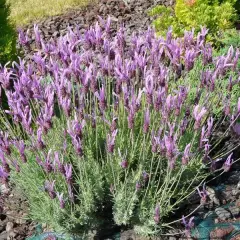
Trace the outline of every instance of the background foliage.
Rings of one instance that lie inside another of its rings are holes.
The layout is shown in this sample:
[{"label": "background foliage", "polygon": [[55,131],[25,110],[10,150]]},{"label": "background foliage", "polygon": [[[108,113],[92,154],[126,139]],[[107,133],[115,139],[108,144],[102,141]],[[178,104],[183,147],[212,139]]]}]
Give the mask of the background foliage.
[{"label": "background foliage", "polygon": [[14,60],[16,57],[16,32],[13,25],[9,23],[8,17],[10,13],[10,11],[7,5],[5,0],[0,0],[0,62],[1,64],[5,64],[6,62]]},{"label": "background foliage", "polygon": [[190,30],[193,28],[198,32],[202,26],[206,26],[209,30],[210,36],[209,34],[210,39],[216,37],[217,33],[233,27],[234,23],[238,18],[238,16],[234,7],[237,2],[236,0],[225,0],[221,1],[217,0],[212,1],[206,0],[177,0],[174,9],[160,5],[155,7],[151,10],[150,15],[157,17],[153,22],[154,27],[159,34],[165,34],[169,27],[169,26],[173,26],[173,33],[177,36],[183,36],[185,30]]}]

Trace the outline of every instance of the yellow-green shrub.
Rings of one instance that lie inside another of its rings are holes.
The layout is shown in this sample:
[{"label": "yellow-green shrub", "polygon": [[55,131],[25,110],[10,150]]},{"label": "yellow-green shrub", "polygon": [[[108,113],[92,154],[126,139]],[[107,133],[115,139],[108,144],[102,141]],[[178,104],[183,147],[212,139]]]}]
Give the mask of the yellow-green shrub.
[{"label": "yellow-green shrub", "polygon": [[219,31],[225,30],[233,27],[234,22],[237,20],[237,16],[236,11],[234,7],[236,0],[226,0],[221,2],[218,0],[177,0],[174,9],[170,7],[161,6],[157,6],[151,10],[150,15],[158,17],[153,21],[153,24],[159,34],[165,34],[168,29],[169,24],[173,27],[173,34],[176,36],[182,36],[185,30],[191,30],[193,27],[196,31],[200,30],[200,26],[206,26],[209,30],[210,36],[214,37]]}]

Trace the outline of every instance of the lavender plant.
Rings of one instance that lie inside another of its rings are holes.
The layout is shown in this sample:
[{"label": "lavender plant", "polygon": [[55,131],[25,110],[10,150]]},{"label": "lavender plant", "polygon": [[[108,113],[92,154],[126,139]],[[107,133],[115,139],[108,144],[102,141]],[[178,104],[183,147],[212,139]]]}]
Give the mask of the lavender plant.
[{"label": "lavender plant", "polygon": [[[123,26],[114,37],[110,33],[110,17],[106,22],[102,20],[81,34],[78,28],[69,30],[68,34],[55,41],[44,42],[36,25],[35,30],[37,51],[29,62],[21,59],[11,67],[5,66],[1,68],[0,81],[8,101],[9,109],[1,109],[1,125],[2,131],[0,136],[1,160],[0,176],[4,183],[11,181],[24,193],[29,202],[31,219],[47,223],[56,230],[77,234],[96,228],[103,220],[103,212],[111,210],[116,225],[131,225],[139,234],[148,235],[162,233],[164,229],[171,226],[168,217],[191,195],[210,173],[214,162],[218,159],[228,157],[221,171],[227,171],[234,160],[231,151],[218,148],[219,141],[233,128],[240,114],[240,99],[236,101],[236,88],[239,88],[238,60],[239,52],[231,48],[226,56],[213,58],[211,46],[204,43],[207,31],[204,27],[195,39],[193,32],[186,32],[183,39],[176,39],[168,32],[166,39],[157,38],[152,28],[144,33],[132,35],[130,42],[126,39]],[[215,108],[229,121],[229,126],[219,139],[212,141],[212,134],[217,131],[220,117],[216,113]],[[19,40],[23,47],[29,47],[29,37],[20,30]],[[199,61],[203,63],[199,76],[193,74],[195,65]],[[235,75],[226,83],[225,78],[230,74]]]}]

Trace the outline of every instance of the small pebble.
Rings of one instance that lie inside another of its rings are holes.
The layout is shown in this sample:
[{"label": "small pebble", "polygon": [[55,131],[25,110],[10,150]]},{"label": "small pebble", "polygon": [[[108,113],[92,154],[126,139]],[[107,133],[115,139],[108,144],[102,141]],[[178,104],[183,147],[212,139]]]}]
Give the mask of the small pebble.
[{"label": "small pebble", "polygon": [[6,227],[6,231],[9,232],[13,229],[14,224],[11,222],[7,222]]}]

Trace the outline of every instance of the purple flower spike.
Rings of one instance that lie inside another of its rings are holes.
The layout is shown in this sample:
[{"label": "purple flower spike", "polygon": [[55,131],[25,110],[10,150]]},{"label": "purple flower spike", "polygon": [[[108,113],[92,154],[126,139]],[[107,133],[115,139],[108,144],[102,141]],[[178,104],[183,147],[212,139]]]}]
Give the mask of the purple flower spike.
[{"label": "purple flower spike", "polygon": [[236,123],[233,127],[233,131],[239,136],[240,136],[240,123]]},{"label": "purple flower spike", "polygon": [[190,157],[190,152],[191,144],[189,143],[190,144],[186,145],[182,159],[182,163],[183,165],[187,165],[189,161]]},{"label": "purple flower spike", "polygon": [[6,158],[5,157],[3,152],[1,150],[0,152],[0,159],[3,167],[5,171],[5,172],[10,173],[10,169],[9,164]]},{"label": "purple flower spike", "polygon": [[107,105],[107,104],[105,96],[105,89],[106,88],[102,87],[99,92],[95,92],[95,96],[96,96],[99,102],[99,106],[101,111],[103,112],[105,109]]},{"label": "purple flower spike", "polygon": [[2,181],[4,184],[8,182],[8,177],[9,175],[1,165],[0,167],[0,177]]},{"label": "purple flower spike", "polygon": [[223,166],[224,171],[227,172],[229,171],[232,165],[233,161],[232,157],[233,153],[231,153],[228,157]]},{"label": "purple flower spike", "polygon": [[158,203],[155,209],[154,218],[155,223],[158,224],[159,224],[160,220],[160,207]]},{"label": "purple flower spike", "polygon": [[26,35],[22,29],[19,29],[18,32],[18,39],[20,44],[24,46],[28,44],[29,43],[29,39],[27,35],[27,33]]},{"label": "purple flower spike", "polygon": [[110,134],[107,135],[107,150],[109,153],[113,153],[114,149],[116,136],[118,131],[118,129],[115,130]]},{"label": "purple flower spike", "polygon": [[41,39],[39,30],[37,25],[35,24],[34,23],[34,28],[35,40],[38,46],[39,46],[40,42],[41,44]]},{"label": "purple flower spike", "polygon": [[203,188],[201,192],[197,186],[197,189],[198,193],[201,198],[201,204],[205,204],[207,200],[207,194],[208,196],[205,185],[204,183]]},{"label": "purple flower spike", "polygon": [[63,209],[65,208],[65,202],[63,197],[63,193],[60,194],[58,191],[56,194],[60,203],[60,208]]},{"label": "purple flower spike", "polygon": [[0,132],[0,150],[2,150],[5,154],[9,155],[11,154],[10,143],[8,136],[8,134],[6,133]]},{"label": "purple flower spike", "polygon": [[72,180],[72,165],[70,164],[66,164],[64,167],[65,171],[65,175],[64,173],[67,183],[70,184],[71,184]]},{"label": "purple flower spike", "polygon": [[140,182],[137,182],[135,188],[136,186],[136,191],[139,191],[140,190],[142,186]]},{"label": "purple flower spike", "polygon": [[127,160],[123,160],[120,165],[121,165],[122,168],[125,169],[128,167],[128,163]]},{"label": "purple flower spike", "polygon": [[12,163],[15,168],[16,172],[20,173],[18,172],[20,172],[20,167],[16,160],[12,161]]},{"label": "purple flower spike", "polygon": [[68,190],[69,198],[72,203],[74,203],[74,196],[72,186],[71,184],[68,184]]},{"label": "purple flower spike", "polygon": [[145,112],[144,118],[144,122],[143,131],[144,133],[148,133],[149,129],[150,121],[150,113],[148,108]]},{"label": "purple flower spike", "polygon": [[133,129],[134,125],[135,113],[133,109],[130,109],[127,119],[128,121],[128,127],[129,129]]},{"label": "purple flower spike", "polygon": [[154,82],[153,78],[153,74],[148,72],[146,74],[145,82],[145,86],[144,90],[146,93],[147,98],[147,102],[150,104],[152,104],[153,98]]},{"label": "purple flower spike", "polygon": [[19,151],[20,155],[21,158],[24,163],[28,162],[27,161],[25,153],[25,145],[23,140],[22,140],[18,142],[17,141],[16,145]]},{"label": "purple flower spike", "polygon": [[45,148],[45,145],[42,139],[42,130],[39,128],[37,131],[37,146],[40,150],[41,149]]},{"label": "purple flower spike", "polygon": [[174,138],[170,136],[165,136],[164,138],[164,142],[166,150],[166,156],[169,160],[170,161],[174,160],[174,155],[177,151],[176,146],[176,142],[175,144],[176,139],[174,136]]},{"label": "purple flower spike", "polygon": [[[65,174],[65,171],[63,163],[60,161],[59,154],[60,153],[56,152],[54,154],[54,165],[56,166],[57,164],[58,168],[58,171],[63,174]],[[55,170],[56,172],[56,169]]]},{"label": "purple flower spike", "polygon": [[209,137],[211,134],[213,126],[214,120],[212,117],[209,119],[208,118],[207,124],[208,128],[207,126],[207,132],[206,137]]},{"label": "purple flower spike", "polygon": [[190,231],[194,226],[194,221],[193,223],[194,217],[191,217],[188,222],[186,220],[184,216],[182,216],[182,223],[184,224],[185,228],[185,232],[188,238],[189,236],[190,238],[191,233],[190,235]]},{"label": "purple flower spike", "polygon": [[149,174],[145,171],[144,170],[142,174],[144,182],[147,182],[149,179]]},{"label": "purple flower spike", "polygon": [[51,182],[50,181],[46,181],[45,185],[45,189],[48,193],[51,199],[52,199],[56,198],[56,194],[54,190],[55,182],[55,180]]},{"label": "purple flower spike", "polygon": [[83,148],[81,140],[79,137],[74,137],[73,139],[72,137],[72,142],[75,148],[76,153],[81,157],[83,156]]},{"label": "purple flower spike", "polygon": [[199,129],[201,125],[201,121],[204,116],[207,112],[207,110],[203,107],[201,110],[199,105],[196,105],[193,111],[193,117],[195,118],[195,122],[196,121],[194,126],[195,130]]},{"label": "purple flower spike", "polygon": [[51,149],[48,153],[46,158],[42,165],[46,173],[48,173],[52,172],[53,169],[52,164],[50,159],[51,157]]}]

